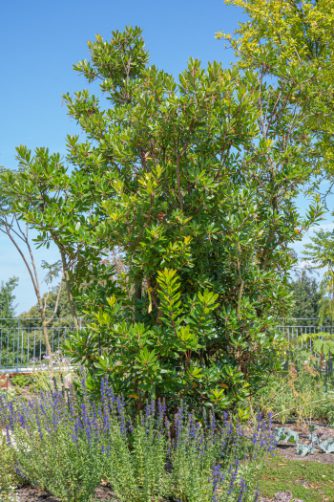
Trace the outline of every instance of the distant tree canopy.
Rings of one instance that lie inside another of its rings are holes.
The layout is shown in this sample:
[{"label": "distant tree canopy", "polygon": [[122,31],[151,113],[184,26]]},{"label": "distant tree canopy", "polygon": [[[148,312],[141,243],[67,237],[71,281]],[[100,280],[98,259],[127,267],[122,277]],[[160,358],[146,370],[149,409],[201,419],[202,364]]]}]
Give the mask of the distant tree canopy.
[{"label": "distant tree canopy", "polygon": [[[53,288],[48,292],[43,295],[43,300],[47,306],[46,309],[46,317],[51,318],[56,308],[56,312],[51,322],[49,327],[69,327],[73,328],[74,323],[66,292],[64,289],[62,290],[56,307],[58,293],[58,287]],[[40,327],[40,322],[39,307],[37,303],[19,316],[20,321],[22,326],[25,326],[30,328],[35,327]]]},{"label": "distant tree canopy", "polygon": [[319,230],[313,237],[310,244],[306,247],[306,256],[314,268],[323,270],[323,276],[320,287],[321,287],[321,291],[320,318],[322,322],[327,321],[334,322],[334,231],[329,231]]},{"label": "distant tree canopy", "polygon": [[303,270],[294,281],[292,281],[293,300],[294,302],[290,317],[292,318],[293,324],[297,323],[301,325],[317,325],[319,321],[319,313],[321,301],[321,294],[318,281],[304,270]]},{"label": "distant tree canopy", "polygon": [[18,279],[15,277],[11,277],[7,282],[1,282],[0,287],[0,312],[1,326],[7,326],[11,325],[13,320],[15,317],[15,308],[16,310],[15,301],[15,296],[14,291],[18,283]]}]

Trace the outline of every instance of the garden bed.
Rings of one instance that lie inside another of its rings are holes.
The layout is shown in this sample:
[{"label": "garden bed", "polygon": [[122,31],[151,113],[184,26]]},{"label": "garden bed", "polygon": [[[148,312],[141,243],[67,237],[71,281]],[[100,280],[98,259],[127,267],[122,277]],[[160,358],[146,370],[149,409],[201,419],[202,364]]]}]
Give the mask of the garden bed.
[{"label": "garden bed", "polygon": [[[3,430],[0,436],[2,459],[0,466],[0,499],[2,494],[16,495],[19,501],[41,501],[86,502],[95,500],[126,501],[130,502],[154,500],[165,501],[184,500],[191,502],[253,500],[256,492],[256,477],[259,463],[274,447],[270,420],[259,415],[246,425],[227,414],[218,421],[211,409],[196,417],[194,413],[182,406],[169,412],[164,401],[147,401],[142,412],[126,407],[123,398],[115,395],[106,381],[102,381],[100,396],[89,394],[84,381],[75,388],[49,391],[31,397],[7,394],[0,397],[0,422]],[[13,487],[24,486],[13,491]]]},{"label": "garden bed", "polygon": [[[279,449],[276,456],[266,462],[258,477],[261,495],[258,502],[334,502],[334,455],[329,456],[324,454],[301,459],[301,457],[290,455],[292,449]],[[19,502],[59,502],[59,499],[36,488],[29,486],[24,486],[19,488],[15,492]],[[103,501],[118,502],[109,486],[100,486],[96,489],[95,496],[95,501]]]},{"label": "garden bed", "polygon": [[[29,486],[24,486],[19,488],[14,492],[17,497],[19,502],[59,502],[59,499],[47,493],[40,490],[40,489]],[[114,497],[111,489],[107,486],[101,486],[96,489],[95,496],[95,501],[104,501],[117,502],[116,496]]]}]

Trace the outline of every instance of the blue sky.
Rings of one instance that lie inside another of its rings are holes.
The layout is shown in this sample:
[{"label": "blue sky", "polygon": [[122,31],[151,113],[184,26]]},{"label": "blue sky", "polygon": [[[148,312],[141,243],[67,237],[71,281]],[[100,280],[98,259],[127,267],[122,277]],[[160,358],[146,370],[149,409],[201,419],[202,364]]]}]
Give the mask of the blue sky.
[{"label": "blue sky", "polygon": [[[72,64],[88,56],[87,41],[98,33],[107,38],[113,29],[121,29],[126,25],[138,25],[142,27],[147,46],[151,55],[151,62],[174,74],[183,70],[189,56],[197,57],[205,63],[209,60],[218,59],[228,65],[232,57],[231,52],[224,50],[223,42],[216,41],[213,34],[217,31],[231,32],[245,16],[239,9],[224,5],[223,0],[118,0],[98,0],[94,2],[85,0],[32,0],[12,0],[1,3],[1,16],[0,46],[2,73],[0,84],[0,165],[15,168],[15,146],[25,144],[29,147],[48,146],[51,151],[58,151],[64,154],[65,135],[76,131],[75,123],[66,115],[66,108],[62,100],[62,94],[84,88],[85,82],[72,69]],[[15,275],[20,278],[17,294],[18,313],[36,303],[28,276],[16,252],[4,237],[0,235],[0,281]],[[58,257],[52,250],[47,256],[43,251],[43,258],[52,261]],[[42,252],[36,258],[42,259]]]},{"label": "blue sky", "polygon": [[1,18],[0,43],[2,73],[0,99],[1,120],[0,151],[0,164],[15,167],[15,146],[19,144],[35,145],[47,145],[52,149],[63,151],[65,133],[75,130],[75,125],[66,115],[66,108],[62,100],[64,92],[77,90],[85,86],[84,80],[72,70],[72,65],[81,59],[88,56],[87,41],[98,33],[108,38],[113,29],[122,29],[126,24],[142,26],[152,62],[175,74],[183,69],[189,56],[196,56],[204,62],[215,59],[230,61],[232,53],[223,49],[223,43],[214,39],[214,33],[219,30],[228,31],[235,28],[243,13],[236,8],[224,6],[223,0],[171,0],[158,2],[153,0],[98,0],[94,2],[85,0],[74,0],[40,1],[12,0],[1,4]]},{"label": "blue sky", "polygon": [[[94,38],[97,33],[110,38],[111,31],[129,25],[139,25],[143,30],[146,43],[151,55],[151,62],[174,74],[182,71],[189,57],[196,57],[205,62],[215,59],[223,60],[227,64],[231,61],[232,53],[224,50],[223,43],[214,39],[215,31],[231,31],[244,16],[237,8],[224,6],[223,0],[170,0],[166,1],[142,0],[56,0],[12,0],[1,3],[0,55],[2,77],[0,84],[0,165],[12,168],[16,168],[15,147],[20,144],[25,144],[31,148],[38,146],[47,146],[53,151],[64,153],[65,135],[76,131],[75,123],[67,116],[62,96],[67,91],[71,92],[85,87],[85,81],[72,70],[72,65],[83,58],[88,57],[87,41]],[[18,313],[36,303],[28,276],[16,252],[4,236],[0,235],[0,282],[15,274],[20,280],[17,290]],[[37,259],[57,260],[56,252],[37,253]]]}]

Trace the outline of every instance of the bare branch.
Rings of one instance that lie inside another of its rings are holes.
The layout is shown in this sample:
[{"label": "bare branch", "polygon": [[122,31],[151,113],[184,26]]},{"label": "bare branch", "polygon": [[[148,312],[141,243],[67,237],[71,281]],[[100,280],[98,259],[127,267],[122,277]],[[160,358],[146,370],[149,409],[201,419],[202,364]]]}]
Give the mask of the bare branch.
[{"label": "bare branch", "polygon": [[55,304],[53,312],[51,316],[46,321],[49,326],[54,319],[58,311],[59,304],[60,300],[63,282],[64,276],[63,278],[63,273],[58,287],[58,289]]}]

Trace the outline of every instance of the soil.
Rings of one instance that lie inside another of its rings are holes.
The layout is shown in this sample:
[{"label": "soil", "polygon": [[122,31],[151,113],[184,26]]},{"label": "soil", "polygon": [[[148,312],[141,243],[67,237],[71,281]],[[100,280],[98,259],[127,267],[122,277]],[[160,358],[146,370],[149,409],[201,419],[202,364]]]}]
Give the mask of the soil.
[{"label": "soil", "polygon": [[302,500],[293,498],[291,492],[278,492],[272,500],[272,498],[260,497],[259,502],[303,502]]},{"label": "soil", "polygon": [[285,445],[277,448],[277,454],[282,456],[290,460],[301,461],[308,461],[317,462],[325,464],[334,464],[334,454],[328,454],[318,451],[315,453],[309,455],[303,456],[296,454],[296,445]]},{"label": "soil", "polygon": [[28,487],[22,487],[16,490],[15,494],[16,494],[18,502],[59,502],[59,499],[56,498],[43,492],[38,489],[32,487],[26,486]]},{"label": "soil", "polygon": [[[323,439],[327,438],[334,437],[334,427],[329,426],[323,423],[317,422],[311,422],[311,426],[316,428],[316,434]],[[306,437],[310,432],[309,428],[310,428],[309,424],[305,423],[299,423],[301,424],[296,423],[278,424],[274,423],[274,427],[287,427],[292,429],[299,433],[301,437]]]},{"label": "soil", "polygon": [[[59,502],[59,499],[42,491],[37,488],[27,486],[16,489],[17,502]],[[102,501],[117,502],[117,499],[113,497],[111,489],[107,486],[99,486],[95,493],[95,499],[102,502]]]},{"label": "soil", "polygon": [[[16,491],[17,498],[17,502],[59,502],[59,499],[52,496],[35,488],[31,487],[22,487]],[[259,502],[293,502],[303,502],[302,500],[292,499],[292,494],[289,492],[278,492],[273,499],[264,497],[260,497]],[[96,490],[95,496],[96,500],[101,501],[117,502],[117,498],[113,498],[110,488],[101,486]]]}]

